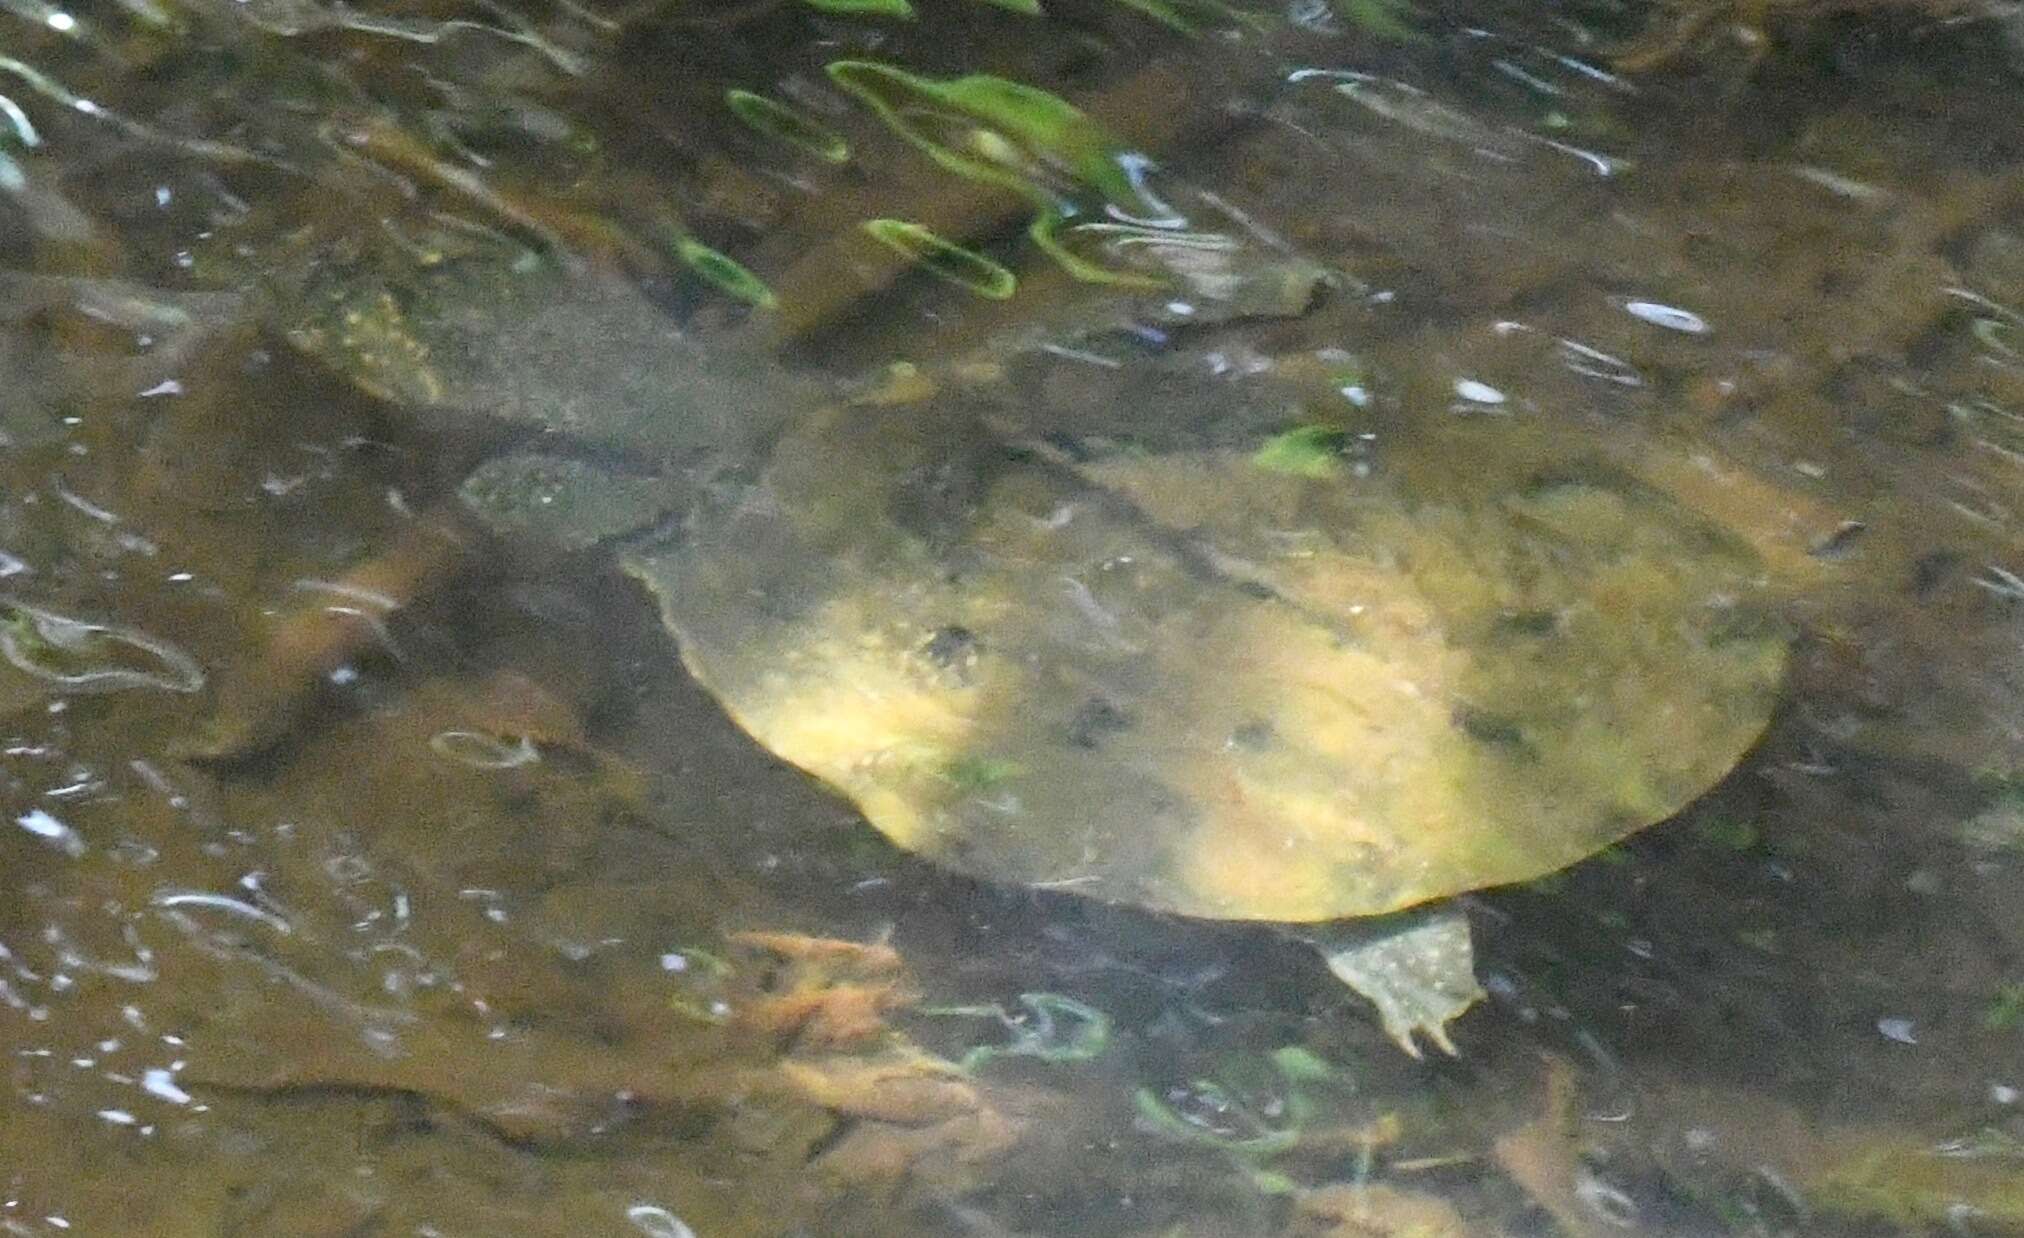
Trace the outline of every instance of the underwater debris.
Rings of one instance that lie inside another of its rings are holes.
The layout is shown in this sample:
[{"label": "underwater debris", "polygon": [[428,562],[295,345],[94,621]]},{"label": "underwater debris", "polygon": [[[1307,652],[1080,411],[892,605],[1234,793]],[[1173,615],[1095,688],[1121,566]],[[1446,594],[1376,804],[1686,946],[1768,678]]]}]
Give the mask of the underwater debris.
[{"label": "underwater debris", "polygon": [[1793,41],[1809,29],[1836,17],[1897,15],[1937,22],[1995,16],[1997,9],[1974,0],[1664,0],[1644,32],[1614,56],[1614,67],[1622,72],[1636,74],[1674,69],[1703,60],[1710,49],[1725,39],[1743,51],[1747,66],[1754,67],[1775,44]]},{"label": "underwater debris", "polygon": [[1582,1196],[1582,1175],[1574,1126],[1577,1082],[1573,1066],[1557,1056],[1547,1056],[1544,1083],[1536,1117],[1521,1126],[1494,1139],[1493,1158],[1498,1167],[1562,1228],[1569,1238],[1596,1238],[1602,1231]]},{"label": "underwater debris", "polygon": [[865,943],[787,933],[749,932],[731,935],[730,944],[771,957],[772,968],[759,993],[731,1002],[729,1020],[732,1027],[780,1039],[802,1050],[844,1047],[874,1040],[888,1033],[887,1014],[912,1005],[918,998],[900,973],[902,962],[897,952],[884,943]]},{"label": "underwater debris", "polygon": [[903,1187],[942,1199],[970,1190],[995,1176],[995,1168],[1016,1149],[1029,1123],[986,1104],[971,1110],[958,1113],[930,1126],[908,1126],[866,1121],[852,1125],[839,1141],[816,1158],[815,1167],[831,1186],[840,1189],[897,1191]]},{"label": "underwater debris", "polygon": [[1455,1206],[1437,1197],[1379,1184],[1341,1184],[1301,1193],[1285,1232],[1287,1238],[1466,1238],[1471,1232]]},{"label": "underwater debris", "polygon": [[978,1109],[982,1102],[976,1086],[955,1065],[911,1047],[896,1047],[874,1056],[836,1055],[813,1059],[787,1059],[779,1063],[769,1075],[776,1089],[801,1100],[839,1114],[908,1126],[930,1125]]},{"label": "underwater debris", "polygon": [[472,548],[470,536],[450,510],[428,512],[406,528],[393,544],[333,581],[300,591],[305,599],[281,616],[267,633],[255,658],[224,673],[212,714],[196,732],[176,745],[177,755],[192,759],[231,760],[256,754],[281,741],[297,723],[326,677],[364,650],[386,639],[384,622],[392,615],[454,580],[466,566]]}]

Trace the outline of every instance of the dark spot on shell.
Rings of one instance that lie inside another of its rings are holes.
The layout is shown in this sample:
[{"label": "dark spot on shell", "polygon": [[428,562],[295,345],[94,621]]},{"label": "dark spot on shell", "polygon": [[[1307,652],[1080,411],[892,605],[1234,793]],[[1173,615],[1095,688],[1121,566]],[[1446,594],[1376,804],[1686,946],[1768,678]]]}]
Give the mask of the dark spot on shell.
[{"label": "dark spot on shell", "polygon": [[1470,737],[1481,743],[1509,749],[1517,753],[1530,754],[1531,747],[1517,721],[1511,718],[1468,706],[1460,706],[1454,713],[1452,721]]},{"label": "dark spot on shell", "polygon": [[1732,643],[1785,639],[1786,634],[1783,626],[1775,616],[1756,607],[1732,606],[1723,608],[1716,613],[1706,635],[1707,647],[1716,649]]},{"label": "dark spot on shell", "polygon": [[933,632],[924,645],[922,651],[925,656],[939,666],[946,669],[958,666],[974,653],[978,644],[977,636],[969,629],[960,625],[946,625]]},{"label": "dark spot on shell", "polygon": [[1500,614],[1495,622],[1495,630],[1499,635],[1536,637],[1553,635],[1559,627],[1559,614],[1550,610],[1528,610],[1524,611],[1507,611]]},{"label": "dark spot on shell", "polygon": [[1228,743],[1231,748],[1248,752],[1264,752],[1278,743],[1276,731],[1269,722],[1261,719],[1248,721],[1240,725],[1232,731]]},{"label": "dark spot on shell", "polygon": [[1069,742],[1078,748],[1095,749],[1111,737],[1130,728],[1133,720],[1125,712],[1113,703],[1100,697],[1091,697],[1077,711],[1069,725]]}]

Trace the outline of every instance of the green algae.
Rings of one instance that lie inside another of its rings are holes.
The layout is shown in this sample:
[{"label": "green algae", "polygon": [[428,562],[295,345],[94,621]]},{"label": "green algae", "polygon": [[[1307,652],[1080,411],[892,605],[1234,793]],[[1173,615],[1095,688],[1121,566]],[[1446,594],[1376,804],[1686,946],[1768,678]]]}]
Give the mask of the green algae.
[{"label": "green algae", "polygon": [[1306,424],[1272,437],[1253,454],[1251,463],[1265,470],[1303,477],[1320,479],[1336,476],[1341,468],[1341,455],[1347,441],[1347,434],[1339,428]]}]

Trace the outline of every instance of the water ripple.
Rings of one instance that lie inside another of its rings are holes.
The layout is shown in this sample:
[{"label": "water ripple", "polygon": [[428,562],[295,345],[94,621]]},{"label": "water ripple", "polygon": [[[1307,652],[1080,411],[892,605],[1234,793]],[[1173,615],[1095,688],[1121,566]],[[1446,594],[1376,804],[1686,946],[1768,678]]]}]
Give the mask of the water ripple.
[{"label": "water ripple", "polygon": [[[187,694],[199,691],[207,680],[195,659],[165,641],[127,626],[77,619],[0,594],[0,653],[16,668],[39,679],[79,692],[105,692],[142,687]],[[122,646],[154,662],[154,668],[95,661],[96,656],[110,655]]]},{"label": "water ripple", "polygon": [[693,1229],[667,1209],[654,1204],[638,1203],[628,1208],[626,1216],[641,1232],[652,1238],[696,1238]]},{"label": "water ripple", "polygon": [[291,935],[294,930],[287,920],[279,915],[232,896],[211,892],[172,888],[159,891],[149,900],[152,906],[165,909],[182,909],[191,908],[219,911],[233,917],[262,925],[282,935]]}]

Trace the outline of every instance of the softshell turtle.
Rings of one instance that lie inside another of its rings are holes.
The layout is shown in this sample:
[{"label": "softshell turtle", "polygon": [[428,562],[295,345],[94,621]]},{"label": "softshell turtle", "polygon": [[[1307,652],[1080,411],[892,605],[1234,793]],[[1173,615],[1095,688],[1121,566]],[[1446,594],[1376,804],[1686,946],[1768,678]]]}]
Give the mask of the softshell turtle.
[{"label": "softshell turtle", "polygon": [[434,271],[397,299],[339,280],[293,337],[381,393],[424,407],[478,409],[533,428],[538,440],[479,468],[462,493],[493,527],[584,547],[660,522],[619,545],[620,562],[656,597],[690,671],[757,742],[833,787],[899,847],[979,878],[1065,891],[1182,916],[1275,923],[1318,945],[1334,973],[1374,1002],[1392,1039],[1417,1056],[1416,1036],[1453,1052],[1445,1024],[1478,997],[1466,920],[1442,899],[1555,871],[1679,810],[1730,771],[1768,724],[1782,676],[1787,642],[1747,604],[1763,570],[1750,548],[1662,494],[1605,468],[1535,467],[1355,470],[1323,452],[1287,468],[1260,450],[1255,427],[1219,436],[1213,418],[1148,415],[1141,443],[1087,442],[954,397],[837,405],[756,362],[715,357],[618,284],[584,276],[479,290],[454,271]]},{"label": "softshell turtle", "polygon": [[1282,923],[1321,948],[1333,972],[1375,1003],[1391,1038],[1417,1056],[1416,1034],[1453,1052],[1444,1024],[1478,998],[1465,919],[1440,899],[1556,871],[1680,810],[1734,767],[1773,715],[1787,641],[1746,604],[1763,570],[1749,548],[1661,494],[1604,467],[1428,471],[1263,468],[1253,446],[1065,454],[991,430],[985,420],[933,404],[832,409],[788,433],[756,483],[710,493],[675,537],[625,551],[626,566],[655,594],[690,670],[759,743],[837,789],[898,846],[969,874],[1201,918]]}]

